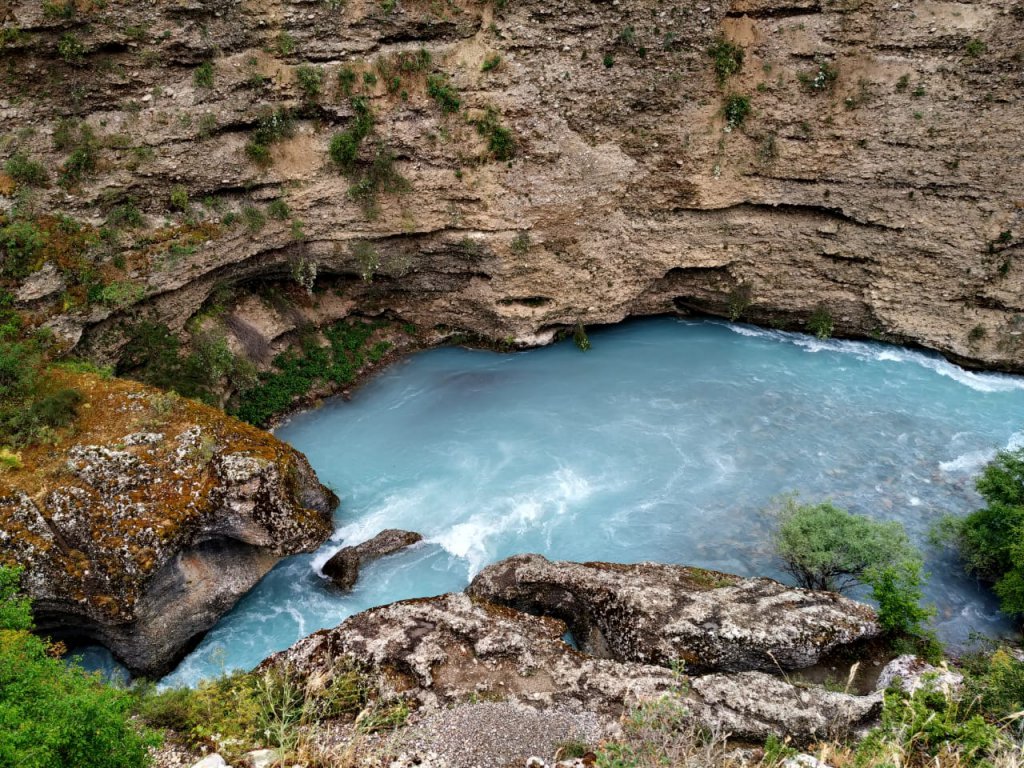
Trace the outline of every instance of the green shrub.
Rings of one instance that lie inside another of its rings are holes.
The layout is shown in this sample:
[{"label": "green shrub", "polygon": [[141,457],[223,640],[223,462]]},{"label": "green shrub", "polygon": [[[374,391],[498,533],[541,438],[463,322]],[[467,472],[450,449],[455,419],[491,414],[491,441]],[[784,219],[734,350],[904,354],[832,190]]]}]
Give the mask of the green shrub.
[{"label": "green shrub", "polygon": [[356,73],[349,65],[344,65],[339,69],[337,77],[338,81],[338,86],[342,94],[346,97],[351,97],[353,93],[353,89],[356,81]]},{"label": "green shrub", "polygon": [[196,87],[200,88],[211,89],[214,85],[214,67],[211,61],[206,61],[196,68],[193,75],[193,81]]},{"label": "green shrub", "polygon": [[970,57],[978,57],[986,51],[986,46],[984,42],[973,37],[965,46],[965,53]]},{"label": "green shrub", "polygon": [[266,217],[262,211],[254,205],[248,204],[241,207],[241,216],[248,230],[253,233],[256,233],[263,229],[266,223]]},{"label": "green shrub", "polygon": [[728,313],[729,319],[733,322],[738,321],[750,306],[753,300],[753,290],[750,284],[746,283],[741,283],[734,288],[729,294],[728,299]]},{"label": "green shrub", "polygon": [[23,568],[0,565],[0,630],[27,631],[33,628],[31,601],[21,593],[20,588],[21,580],[24,572]]},{"label": "green shrub", "polygon": [[427,92],[439,105],[443,114],[449,114],[457,112],[461,105],[461,100],[457,92],[449,83],[447,76],[440,74],[429,75],[427,82]]},{"label": "green shrub", "polygon": [[373,117],[367,100],[363,97],[353,97],[351,101],[354,117],[351,124],[345,131],[338,133],[333,136],[329,146],[329,156],[342,172],[350,173],[354,170],[362,141],[369,135],[373,127]]},{"label": "green shrub", "polygon": [[852,514],[829,503],[799,504],[795,497],[787,496],[782,499],[774,511],[777,523],[773,536],[773,549],[783,562],[783,569],[794,577],[800,586],[811,589],[844,591],[870,579],[880,579],[879,574],[889,567],[913,569],[916,563],[919,573],[920,555],[911,545],[901,524],[897,522],[879,522],[863,516]]},{"label": "green shrub", "polygon": [[799,82],[812,91],[821,91],[830,90],[833,86],[838,77],[838,70],[834,65],[823,59],[817,59],[817,69],[809,73],[805,72],[798,73],[798,78]]},{"label": "green shrub", "polygon": [[282,56],[290,56],[296,49],[296,42],[293,36],[285,31],[281,31],[276,38],[276,44],[277,52]]},{"label": "green shrub", "polygon": [[145,295],[145,286],[128,281],[116,281],[105,285],[99,286],[94,296],[90,295],[90,300],[111,307],[120,309],[131,305],[142,299]]},{"label": "green shrub", "polygon": [[58,19],[69,20],[74,18],[77,10],[74,0],[43,0],[42,7],[44,17],[48,19]]},{"label": "green shrub", "polygon": [[131,700],[128,692],[105,685],[98,676],[88,674],[76,665],[68,665],[54,656],[46,642],[30,633],[31,617],[29,602],[17,591],[21,570],[0,565],[0,765],[24,768],[138,768],[151,764],[147,747],[158,743],[153,734],[136,729],[129,719]]},{"label": "green shrub", "polygon": [[818,306],[814,311],[806,323],[806,329],[818,338],[823,340],[831,337],[834,330],[834,323],[833,316],[826,307]]},{"label": "green shrub", "polygon": [[82,63],[84,59],[85,47],[76,35],[70,32],[66,32],[59,40],[57,46],[58,53],[65,62],[74,65],[78,65]]},{"label": "green shrub", "polygon": [[248,361],[234,357],[223,336],[211,333],[199,334],[193,339],[191,352],[182,355],[180,341],[166,325],[143,321],[130,326],[115,371],[118,376],[124,376],[213,405],[220,405],[219,391],[224,379],[234,384],[241,383],[248,386],[253,378]]},{"label": "green shrub", "polygon": [[183,212],[189,211],[189,196],[188,191],[183,185],[177,185],[171,188],[170,197],[170,205],[171,209]]},{"label": "green shrub", "polygon": [[217,130],[218,126],[217,116],[212,112],[205,112],[199,117],[198,124],[198,136],[202,139],[207,139]]},{"label": "green shrub", "polygon": [[499,53],[495,53],[486,57],[485,58],[481,66],[481,71],[488,72],[497,69],[500,65],[502,61],[502,57]]},{"label": "green shrub", "polygon": [[33,160],[26,154],[22,152],[17,152],[7,160],[4,166],[5,172],[18,183],[38,187],[45,186],[48,180],[48,175],[43,165]]},{"label": "green shrub", "polygon": [[78,131],[78,124],[73,120],[69,118],[61,118],[55,127],[52,140],[54,148],[61,151],[69,149],[74,145]]},{"label": "green shrub", "polygon": [[605,68],[609,69],[613,67],[614,63],[614,56],[610,53],[606,53],[603,57],[602,63]]},{"label": "green shrub", "polygon": [[269,147],[265,145],[259,144],[253,141],[249,141],[246,145],[244,150],[246,154],[256,165],[264,167],[271,165],[273,162]]},{"label": "green shrub", "polygon": [[59,182],[63,187],[72,186],[96,171],[99,144],[90,126],[86,123],[75,124],[70,122],[65,122],[59,125],[54,135],[54,144],[59,148],[72,150],[70,154],[61,167]]},{"label": "green shrub", "polygon": [[322,92],[324,76],[322,69],[318,67],[304,64],[298,67],[296,71],[297,82],[303,97],[306,101],[313,102],[318,100]]},{"label": "green shrub", "polygon": [[[985,758],[996,753],[1007,741],[998,728],[987,722],[972,701],[958,698],[946,692],[925,687],[909,695],[898,689],[885,691],[880,725],[872,729],[856,748],[855,765],[987,765]],[[939,762],[939,755],[950,762]]]},{"label": "green shrub", "polygon": [[740,127],[749,115],[751,110],[750,101],[749,97],[735,94],[728,97],[724,109],[724,113],[728,127],[732,129]]},{"label": "green shrub", "polygon": [[362,139],[349,130],[335,134],[331,139],[328,152],[331,159],[339,169],[346,172],[352,170],[356,162]]},{"label": "green shrub", "polygon": [[395,166],[396,155],[387,147],[379,147],[369,165],[361,169],[348,191],[349,197],[360,204],[367,215],[372,217],[375,213],[377,196],[382,193],[398,193],[406,191],[409,187],[409,183],[399,172]]},{"label": "green shrub", "polygon": [[28,221],[18,220],[0,228],[0,275],[16,278],[24,278],[39,268],[41,251],[45,243],[45,237],[36,225]]},{"label": "green shrub", "polygon": [[265,166],[271,163],[269,147],[273,144],[291,137],[294,133],[294,119],[290,111],[285,108],[277,108],[262,115],[258,121],[252,137],[246,145],[245,150],[247,156],[259,165]]},{"label": "green shrub", "polygon": [[868,569],[862,578],[872,589],[872,597],[878,605],[878,613],[879,623],[884,632],[891,634],[914,635],[923,636],[926,632],[924,624],[934,613],[932,609],[921,607],[920,602],[923,597],[921,586],[923,581],[921,560],[910,558],[896,564]]},{"label": "green shrub", "polygon": [[1014,723],[1014,728],[1018,734],[1024,733],[1024,723],[1016,715],[1024,710],[1024,663],[1013,656],[1009,649],[1001,647],[989,655],[976,655],[965,658],[966,686],[967,698],[978,702],[983,712],[991,719]]},{"label": "green shrub", "polygon": [[508,161],[514,157],[516,149],[513,133],[510,129],[501,125],[498,112],[492,107],[488,107],[483,118],[476,122],[477,132],[486,138],[488,151],[494,159],[501,161]]},{"label": "green shrub", "polygon": [[323,331],[329,343],[327,347],[321,347],[312,336],[304,339],[297,349],[290,349],[274,358],[274,371],[261,373],[259,384],[240,393],[233,411],[237,417],[252,424],[263,425],[275,416],[287,410],[297,398],[308,393],[317,382],[328,382],[340,387],[352,383],[366,359],[365,346],[376,326],[357,322],[341,322]]},{"label": "green shrub", "polygon": [[712,57],[714,69],[719,82],[723,83],[727,78],[740,71],[744,58],[744,52],[742,48],[720,37],[707,50],[708,55]]},{"label": "green shrub", "polygon": [[971,514],[957,524],[954,533],[962,562],[969,573],[993,584],[1003,611],[1009,614],[1024,614],[1024,448],[1011,451],[1001,451],[985,468],[975,484],[986,503],[985,507]]},{"label": "green shrub", "polygon": [[573,340],[577,348],[581,351],[585,352],[591,350],[591,343],[584,326],[580,320],[576,326],[573,335]]},{"label": "green shrub", "polygon": [[282,199],[278,198],[271,201],[268,205],[267,210],[269,215],[276,220],[286,220],[290,215],[290,210],[288,204]]},{"label": "green shrub", "polygon": [[144,222],[143,215],[132,199],[123,204],[113,208],[108,215],[106,221],[109,227],[119,228],[123,227],[132,228],[137,228],[142,226]]}]

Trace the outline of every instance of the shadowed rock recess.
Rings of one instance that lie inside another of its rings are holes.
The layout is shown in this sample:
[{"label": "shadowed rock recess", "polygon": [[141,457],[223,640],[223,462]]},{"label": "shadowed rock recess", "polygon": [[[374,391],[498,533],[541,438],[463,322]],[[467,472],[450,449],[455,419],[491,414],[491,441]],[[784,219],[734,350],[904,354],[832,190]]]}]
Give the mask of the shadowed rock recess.
[{"label": "shadowed rock recess", "polygon": [[331,510],[338,504],[335,495],[319,484],[305,457],[266,433],[234,420],[209,407],[129,382],[76,374],[66,379],[85,395],[73,442],[24,449],[21,460],[33,471],[0,474],[0,549],[26,568],[26,588],[33,599],[38,630],[59,639],[102,643],[133,671],[156,677],[168,671],[198,639],[283,557],[315,549],[331,532]]},{"label": "shadowed rock recess", "polygon": [[[816,315],[838,334],[917,342],[971,364],[1021,371],[1024,179],[1018,172],[1021,141],[1020,5],[1007,0],[958,3],[724,1],[666,6],[653,2],[367,3],[196,0],[186,3],[78,2],[55,14],[46,3],[0,3],[6,76],[0,84],[0,112],[6,125],[24,127],[0,145],[4,159],[20,153],[48,168],[48,183],[12,167],[0,180],[0,205],[38,218],[66,213],[97,238],[82,265],[54,243],[14,291],[18,304],[81,353],[115,359],[131,323],[144,317],[167,325],[189,343],[202,329],[225,332],[230,348],[264,365],[302,329],[359,313],[521,345],[545,343],[560,329],[647,314],[695,310],[801,330]],[[744,55],[738,68],[707,53],[718,37],[733,42]]]},{"label": "shadowed rock recess", "polygon": [[[880,712],[882,693],[859,696],[803,685],[755,669],[776,653],[790,667],[808,667],[827,651],[875,635],[879,631],[871,608],[833,595],[790,589],[766,579],[748,579],[679,566],[552,563],[537,556],[520,556],[487,568],[466,592],[399,602],[354,615],[334,629],[317,632],[264,662],[264,667],[286,668],[314,687],[329,687],[335,674],[349,674],[349,657],[371,673],[382,699],[405,698],[422,707],[445,708],[483,699],[525,704],[539,709],[593,713],[611,733],[628,707],[668,694],[679,697],[688,718],[701,727],[755,741],[781,733],[800,743],[851,732],[870,722]],[[559,617],[532,615],[516,608],[540,609],[573,619],[590,604],[598,602],[621,623],[602,623],[604,658],[572,648],[562,639],[568,627]],[[483,599],[484,585],[494,585],[511,573],[524,580],[522,594],[537,594],[540,572],[545,580],[545,599],[571,584],[576,591],[575,604],[531,600],[511,599],[512,608]],[[711,673],[696,677],[673,668],[677,659],[699,659],[693,670]],[[697,625],[695,617],[713,602],[718,607]],[[690,625],[686,634],[673,632],[671,626]],[[626,626],[636,627],[628,643],[623,636]]]}]

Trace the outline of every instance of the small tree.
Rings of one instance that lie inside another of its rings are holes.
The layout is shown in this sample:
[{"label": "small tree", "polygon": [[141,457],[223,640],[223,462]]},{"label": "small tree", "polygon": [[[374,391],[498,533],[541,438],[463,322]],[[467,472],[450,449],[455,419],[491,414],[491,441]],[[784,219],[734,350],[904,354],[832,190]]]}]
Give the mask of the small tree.
[{"label": "small tree", "polygon": [[921,559],[910,543],[902,526],[897,522],[877,522],[866,517],[852,514],[827,502],[800,505],[794,496],[783,498],[776,511],[778,526],[773,538],[776,553],[784,562],[784,568],[805,588],[842,592],[865,582],[865,574],[872,570]]},{"label": "small tree", "polygon": [[20,631],[31,630],[33,626],[30,601],[20,593],[20,584],[23,572],[23,568],[4,566],[0,565],[0,631],[5,630]]},{"label": "small tree", "polygon": [[861,584],[871,585],[873,599],[878,603],[879,623],[886,632],[920,635],[924,633],[922,623],[932,614],[930,609],[920,607],[922,576],[922,561],[919,553],[910,543],[901,523],[875,521],[863,516],[852,514],[829,503],[799,504],[794,496],[784,497],[776,513],[780,522],[773,537],[775,550],[784,563],[784,567],[802,587],[840,592]]}]

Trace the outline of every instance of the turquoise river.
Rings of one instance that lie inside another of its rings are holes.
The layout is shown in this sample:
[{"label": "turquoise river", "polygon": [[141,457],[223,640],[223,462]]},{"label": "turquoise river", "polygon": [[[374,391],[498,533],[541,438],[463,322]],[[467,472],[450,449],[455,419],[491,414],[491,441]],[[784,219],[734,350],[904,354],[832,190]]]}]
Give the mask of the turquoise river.
[{"label": "turquoise river", "polygon": [[[783,576],[770,552],[771,516],[764,511],[779,494],[797,491],[804,500],[830,499],[851,511],[901,522],[926,553],[928,599],[938,609],[934,624],[942,640],[963,645],[974,631],[995,634],[1011,631],[989,593],[963,574],[951,553],[926,548],[929,527],[944,513],[965,514],[980,504],[972,480],[996,449],[1024,444],[1024,378],[967,372],[934,355],[881,344],[830,340],[719,322],[662,318],[627,323],[592,333],[593,350],[581,354],[570,341],[511,355],[449,347],[416,354],[382,372],[347,400],[335,399],[291,419],[276,434],[306,454],[321,478],[342,497],[333,538],[314,554],[286,559],[226,616],[164,682],[187,685],[230,668],[247,668],[305,635],[374,605],[461,589],[486,564],[514,553],[535,552],[562,559],[685,563],[747,575]],[[365,568],[353,592],[339,595],[317,571],[340,546],[358,543],[391,526],[420,531],[426,541]]]}]

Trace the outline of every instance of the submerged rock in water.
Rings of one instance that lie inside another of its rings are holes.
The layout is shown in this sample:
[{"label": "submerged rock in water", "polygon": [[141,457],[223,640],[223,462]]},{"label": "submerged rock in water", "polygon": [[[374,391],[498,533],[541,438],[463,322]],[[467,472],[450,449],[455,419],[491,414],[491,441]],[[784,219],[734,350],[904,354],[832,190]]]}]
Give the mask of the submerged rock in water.
[{"label": "submerged rock in water", "polygon": [[0,474],[0,547],[26,568],[25,585],[34,602],[37,629],[56,638],[103,644],[134,672],[154,677],[164,673],[226,612],[283,557],[314,549],[330,535],[336,496],[319,483],[304,456],[267,433],[230,418],[210,407],[126,381],[77,374],[70,382],[86,396],[75,431],[66,442],[24,450],[22,470]]},{"label": "submerged rock in water", "polygon": [[486,567],[466,590],[472,595],[534,614],[553,616],[565,620],[581,650],[598,657],[665,665],[681,659],[693,671],[727,671],[795,669],[811,666],[833,648],[876,636],[880,631],[872,608],[836,594],[792,588],[768,578],[745,578],[691,567],[650,563],[631,564],[554,562],[538,555],[518,555]]},{"label": "submerged rock in water", "polygon": [[379,533],[371,539],[358,545],[341,549],[330,558],[322,568],[323,574],[332,580],[335,585],[344,590],[350,590],[357,581],[360,569],[366,563],[401,550],[421,541],[423,537],[420,533],[395,529],[388,529]]}]

